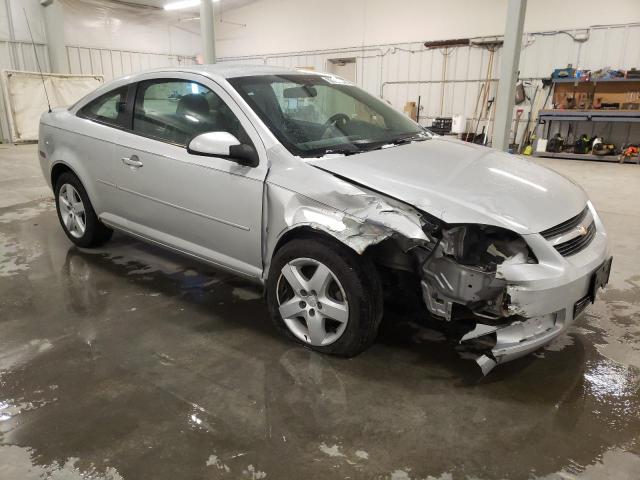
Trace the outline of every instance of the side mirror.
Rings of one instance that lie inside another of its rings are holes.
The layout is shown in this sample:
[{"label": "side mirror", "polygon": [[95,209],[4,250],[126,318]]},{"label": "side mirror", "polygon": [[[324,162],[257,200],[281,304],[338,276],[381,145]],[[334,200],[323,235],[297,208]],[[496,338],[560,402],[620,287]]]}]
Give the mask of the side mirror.
[{"label": "side mirror", "polygon": [[191,140],[187,147],[188,153],[196,155],[221,157],[230,159],[243,166],[256,167],[259,163],[258,155],[253,146],[241,143],[235,136],[227,132],[209,132],[198,135]]}]

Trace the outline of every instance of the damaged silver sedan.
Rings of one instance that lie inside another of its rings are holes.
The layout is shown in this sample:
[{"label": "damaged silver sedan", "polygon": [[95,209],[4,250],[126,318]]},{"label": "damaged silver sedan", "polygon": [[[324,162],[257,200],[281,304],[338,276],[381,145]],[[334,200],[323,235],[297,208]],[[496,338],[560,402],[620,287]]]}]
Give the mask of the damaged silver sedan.
[{"label": "damaged silver sedan", "polygon": [[269,67],[220,65],[159,70],[130,76],[108,83],[73,106],[42,115],[38,150],[43,171],[54,192],[60,221],[69,239],[80,247],[94,247],[110,239],[113,228],[263,283],[274,324],[290,338],[321,352],[352,357],[373,343],[385,308],[399,304],[457,333],[456,340],[472,348],[483,371],[538,349],[556,337],[593,301],[599,288],[606,284],[611,266],[604,226],[583,190],[566,178],[519,157],[432,134],[391,107],[336,76]]}]

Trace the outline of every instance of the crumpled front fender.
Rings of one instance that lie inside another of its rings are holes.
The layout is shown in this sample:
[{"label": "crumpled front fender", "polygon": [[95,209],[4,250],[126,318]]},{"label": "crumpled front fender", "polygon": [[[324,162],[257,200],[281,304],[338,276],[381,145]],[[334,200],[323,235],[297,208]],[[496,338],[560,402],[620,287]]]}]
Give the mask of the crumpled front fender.
[{"label": "crumpled front fender", "polygon": [[264,224],[268,226],[265,235],[263,258],[265,259],[264,278],[268,277],[268,266],[277,246],[281,240],[288,232],[305,227],[320,231],[331,236],[360,254],[369,247],[391,237],[401,238],[410,243],[428,244],[434,241],[423,230],[424,222],[419,212],[404,204],[356,189],[350,194],[342,192],[333,192],[332,204],[336,202],[336,196],[345,210],[339,209],[309,197],[279,186],[267,183],[265,187],[266,204]]}]

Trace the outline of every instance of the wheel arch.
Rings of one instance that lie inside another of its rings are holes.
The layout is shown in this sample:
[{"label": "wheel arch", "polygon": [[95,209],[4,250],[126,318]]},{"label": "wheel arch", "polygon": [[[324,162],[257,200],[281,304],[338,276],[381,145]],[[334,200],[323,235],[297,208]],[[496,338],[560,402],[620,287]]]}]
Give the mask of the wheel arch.
[{"label": "wheel arch", "polygon": [[337,237],[328,231],[309,225],[298,225],[291,228],[282,233],[279,238],[271,253],[271,258],[276,255],[277,251],[283,247],[286,244],[295,239],[312,239],[318,237],[331,240],[349,248],[356,253],[357,253],[354,249],[347,244],[343,242]]},{"label": "wheel arch", "polygon": [[285,245],[294,240],[303,239],[311,239],[318,238],[325,239],[347,248],[354,253],[360,255],[354,248],[343,241],[329,229],[324,229],[321,225],[313,224],[298,224],[290,227],[281,232],[275,241],[272,243],[273,247],[269,248],[265,255],[265,264],[263,274],[265,282],[268,277],[271,264],[278,251]]},{"label": "wheel arch", "polygon": [[280,236],[271,254],[271,260],[282,247],[293,240],[321,238],[346,248],[360,257],[367,258],[376,263],[376,257],[383,257],[377,260],[389,259],[391,263],[382,261],[378,263],[394,265],[406,269],[410,263],[411,256],[404,251],[402,242],[397,238],[390,236],[378,242],[372,243],[366,246],[363,251],[356,250],[353,246],[346,243],[336,236],[331,234],[330,230],[325,231],[319,228],[308,225],[300,225],[287,230]]},{"label": "wheel arch", "polygon": [[57,182],[57,181],[62,174],[68,172],[73,174],[77,177],[80,178],[76,171],[72,167],[65,163],[60,161],[60,162],[55,163],[51,169],[50,175],[51,185],[54,190]]},{"label": "wheel arch", "polygon": [[343,201],[348,208],[341,209],[331,206],[329,202],[321,202],[278,185],[267,183],[263,211],[263,282],[268,278],[271,263],[277,251],[290,241],[297,238],[307,238],[317,236],[330,239],[361,257],[371,255],[372,247],[383,242],[386,244],[405,243],[405,252],[416,243],[430,242],[430,238],[423,229],[422,216],[414,209],[391,199],[375,196],[354,194],[347,196],[335,194],[337,199]]},{"label": "wheel arch", "polygon": [[99,196],[95,190],[95,182],[91,182],[91,178],[83,165],[79,162],[69,162],[62,160],[58,160],[53,163],[50,172],[50,177],[52,190],[55,192],[56,183],[61,175],[68,172],[74,175],[78,178],[88,195],[92,205],[92,206],[98,215],[102,211]]}]

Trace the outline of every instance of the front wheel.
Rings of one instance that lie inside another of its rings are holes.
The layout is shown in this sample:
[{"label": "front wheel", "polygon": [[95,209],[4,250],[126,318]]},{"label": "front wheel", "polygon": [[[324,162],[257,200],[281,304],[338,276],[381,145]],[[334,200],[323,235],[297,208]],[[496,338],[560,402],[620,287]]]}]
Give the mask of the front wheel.
[{"label": "front wheel", "polygon": [[340,243],[324,238],[294,240],[279,249],[273,260],[267,284],[267,296],[270,312],[277,327],[295,341],[320,352],[343,356],[354,356],[366,349],[375,338],[382,315],[382,297],[380,283],[374,267],[367,259],[360,257]]}]

